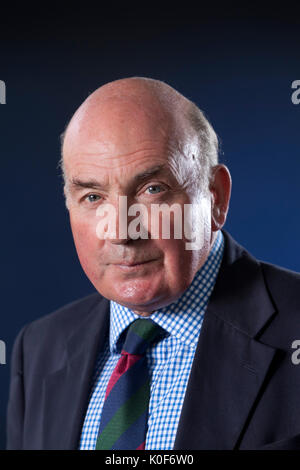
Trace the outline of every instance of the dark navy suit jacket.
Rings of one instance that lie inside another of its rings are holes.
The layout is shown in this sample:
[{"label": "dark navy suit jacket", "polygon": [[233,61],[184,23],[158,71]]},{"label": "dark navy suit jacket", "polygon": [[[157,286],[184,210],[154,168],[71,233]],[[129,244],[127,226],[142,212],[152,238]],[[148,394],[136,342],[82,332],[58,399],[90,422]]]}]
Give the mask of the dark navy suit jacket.
[{"label": "dark navy suit jacket", "polygon": [[[294,340],[300,339],[300,275],[267,263],[259,262],[233,240],[224,230],[225,250],[218,277],[205,314],[181,414],[174,448],[182,450],[209,449],[300,449],[300,365],[293,364],[292,355],[295,351],[291,347]],[[10,392],[7,421],[7,449],[78,449],[80,434],[88,403],[92,376],[97,355],[107,337],[109,328],[109,301],[97,293],[68,305],[24,327],[17,337],[13,350]]]}]

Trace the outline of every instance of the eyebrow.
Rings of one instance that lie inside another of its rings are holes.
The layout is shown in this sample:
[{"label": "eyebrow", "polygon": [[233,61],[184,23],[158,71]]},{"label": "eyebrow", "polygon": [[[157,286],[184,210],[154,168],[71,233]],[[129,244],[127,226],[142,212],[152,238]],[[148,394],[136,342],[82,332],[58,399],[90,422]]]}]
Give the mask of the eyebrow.
[{"label": "eyebrow", "polygon": [[81,180],[78,178],[72,178],[70,182],[71,185],[74,190],[78,190],[86,188],[95,189],[103,189],[104,187],[104,185],[100,184],[100,183],[93,179],[90,179],[86,181]]},{"label": "eyebrow", "polygon": [[142,181],[149,178],[154,176],[161,172],[167,169],[166,164],[161,164],[150,168],[134,176],[134,180],[137,182]]},{"label": "eyebrow", "polygon": [[[86,188],[98,190],[104,189],[106,185],[102,184],[96,180],[91,179],[84,181],[78,178],[72,178],[70,182],[72,187],[75,191]],[[166,164],[161,164],[152,167],[134,176],[133,179],[136,183],[138,183],[148,179],[158,174],[163,170],[167,169]]]}]

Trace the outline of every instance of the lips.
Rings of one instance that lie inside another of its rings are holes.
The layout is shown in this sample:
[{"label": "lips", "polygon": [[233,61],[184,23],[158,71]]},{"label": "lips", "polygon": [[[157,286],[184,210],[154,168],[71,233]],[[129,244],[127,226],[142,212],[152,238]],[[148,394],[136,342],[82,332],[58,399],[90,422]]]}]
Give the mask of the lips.
[{"label": "lips", "polygon": [[155,260],[152,259],[150,260],[142,260],[138,261],[126,262],[123,261],[119,263],[112,263],[113,265],[120,266],[131,267],[140,265],[148,263]]},{"label": "lips", "polygon": [[139,272],[145,268],[147,266],[156,261],[156,259],[152,259],[150,260],[144,260],[128,262],[123,261],[119,263],[114,263],[110,264],[115,268],[120,270],[124,272],[131,273]]}]

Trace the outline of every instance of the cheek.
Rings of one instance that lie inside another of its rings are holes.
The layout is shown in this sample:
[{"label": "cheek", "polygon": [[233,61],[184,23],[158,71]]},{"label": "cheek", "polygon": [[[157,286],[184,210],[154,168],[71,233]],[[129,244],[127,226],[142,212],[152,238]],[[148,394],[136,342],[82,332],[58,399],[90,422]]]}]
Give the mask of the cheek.
[{"label": "cheek", "polygon": [[191,282],[191,280],[195,271],[196,261],[194,261],[195,253],[185,249],[185,240],[172,240],[160,240],[159,246],[164,255],[164,273],[165,279],[169,285],[175,287],[175,286]]},{"label": "cheek", "polygon": [[95,224],[92,224],[90,221],[81,219],[78,217],[70,215],[70,223],[75,245],[79,260],[85,272],[90,274],[90,271],[93,271],[93,267],[97,264],[97,258],[96,253],[101,247],[102,242],[97,238],[96,233]]},{"label": "cheek", "polygon": [[210,248],[211,227],[210,224],[210,214],[209,205],[201,203],[198,207],[197,214],[192,219],[192,223],[186,235],[182,225],[182,239],[158,240],[161,251],[164,252],[164,264],[166,276],[173,284],[179,282],[178,279],[181,279],[183,284],[189,285],[197,271],[203,266],[208,256]]}]

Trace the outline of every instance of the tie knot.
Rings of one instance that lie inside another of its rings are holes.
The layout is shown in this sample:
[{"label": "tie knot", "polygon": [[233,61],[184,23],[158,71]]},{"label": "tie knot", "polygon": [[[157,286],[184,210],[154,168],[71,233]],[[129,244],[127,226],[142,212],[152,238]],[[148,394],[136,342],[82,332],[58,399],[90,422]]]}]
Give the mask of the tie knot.
[{"label": "tie knot", "polygon": [[122,351],[124,351],[127,353],[137,355],[143,355],[146,351],[149,346],[160,336],[166,331],[150,319],[136,319],[128,328]]}]

